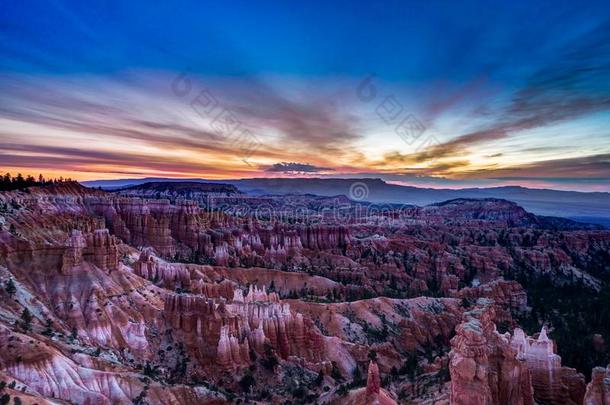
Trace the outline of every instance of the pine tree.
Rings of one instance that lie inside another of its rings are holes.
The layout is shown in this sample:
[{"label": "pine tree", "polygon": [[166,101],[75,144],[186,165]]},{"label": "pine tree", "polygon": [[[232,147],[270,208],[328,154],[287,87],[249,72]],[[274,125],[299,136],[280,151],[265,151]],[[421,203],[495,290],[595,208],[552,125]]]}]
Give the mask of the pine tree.
[{"label": "pine tree", "polygon": [[257,382],[255,380],[251,373],[248,372],[240,379],[239,384],[242,389],[243,392],[249,392],[251,387]]},{"label": "pine tree", "polygon": [[321,370],[316,378],[315,383],[316,386],[320,386],[322,383],[324,379],[324,374],[323,370]]},{"label": "pine tree", "polygon": [[76,339],[78,338],[78,331],[76,327],[72,327],[71,333],[70,337],[75,340]]},{"label": "pine tree", "polygon": [[52,330],[53,324],[51,319],[47,319],[46,321],[45,328],[42,333],[43,335],[48,336],[53,336],[53,328]]},{"label": "pine tree", "polygon": [[352,375],[353,379],[352,383],[357,386],[358,385],[363,381],[362,372],[361,372],[359,367],[357,365]]},{"label": "pine tree", "polygon": [[341,374],[337,366],[337,363],[333,361],[332,364],[331,377],[335,380],[341,380],[343,379]]},{"label": "pine tree", "polygon": [[9,279],[6,284],[5,290],[9,296],[13,296],[16,292],[16,287],[13,280],[11,279]]},{"label": "pine tree", "polygon": [[31,330],[31,323],[33,318],[32,315],[28,309],[29,308],[24,308],[21,315],[21,319],[22,323],[21,324],[23,329],[27,331]]}]

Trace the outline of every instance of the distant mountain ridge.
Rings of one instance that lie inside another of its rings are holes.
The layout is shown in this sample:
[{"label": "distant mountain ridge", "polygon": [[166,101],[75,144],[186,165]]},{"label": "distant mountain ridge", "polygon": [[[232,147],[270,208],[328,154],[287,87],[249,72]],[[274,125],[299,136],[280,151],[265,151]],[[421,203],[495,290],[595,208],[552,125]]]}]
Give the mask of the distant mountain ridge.
[{"label": "distant mountain ridge", "polygon": [[324,196],[349,195],[351,187],[357,183],[366,191],[363,200],[376,203],[396,203],[422,206],[460,198],[474,199],[489,198],[497,198],[512,201],[529,211],[538,215],[566,217],[577,221],[595,223],[610,227],[610,193],[602,192],[583,192],[542,189],[533,189],[517,186],[510,186],[486,188],[440,189],[422,188],[392,184],[379,179],[368,178],[358,179],[324,178],[261,178],[226,180],[145,178],[89,181],[82,182],[85,186],[111,189],[151,182],[186,182],[227,184],[235,186],[241,191],[253,195],[276,194],[312,194]]},{"label": "distant mountain ridge", "polygon": [[427,215],[434,215],[444,218],[450,222],[455,220],[462,221],[474,220],[495,221],[506,221],[507,225],[513,227],[528,227],[559,230],[578,230],[582,229],[593,230],[603,229],[602,225],[596,224],[590,224],[559,217],[535,215],[527,211],[516,203],[503,199],[491,198],[475,199],[459,198],[438,203],[434,203],[420,208]]},{"label": "distant mountain ridge", "polygon": [[[344,195],[330,196],[322,196],[314,194],[277,194],[253,195],[241,192],[235,186],[221,183],[204,183],[188,181],[186,182],[152,182],[129,186],[110,191],[127,197],[162,198],[168,199],[174,203],[179,199],[187,199],[199,202],[200,206],[214,207],[217,203],[221,207],[228,203],[236,204],[255,210],[262,205],[269,209],[273,208],[281,212],[287,213],[294,207],[310,209],[314,211],[335,206],[341,207],[344,213],[349,212],[358,213],[369,208],[374,212],[381,210],[397,210],[416,220],[420,219],[427,222],[431,219],[448,224],[459,225],[469,221],[502,222],[511,227],[520,227],[559,230],[601,230],[604,226],[560,217],[536,215],[527,211],[516,203],[505,199],[491,198],[459,198],[431,204],[422,207],[410,204],[382,203],[373,203],[355,200]],[[208,198],[216,194],[213,205]]]},{"label": "distant mountain ridge", "polygon": [[190,181],[179,182],[160,181],[156,182],[150,182],[122,187],[119,189],[125,191],[130,190],[153,191],[163,192],[168,191],[180,192],[181,191],[192,191],[208,193],[217,193],[238,194],[242,193],[237,187],[231,184]]}]

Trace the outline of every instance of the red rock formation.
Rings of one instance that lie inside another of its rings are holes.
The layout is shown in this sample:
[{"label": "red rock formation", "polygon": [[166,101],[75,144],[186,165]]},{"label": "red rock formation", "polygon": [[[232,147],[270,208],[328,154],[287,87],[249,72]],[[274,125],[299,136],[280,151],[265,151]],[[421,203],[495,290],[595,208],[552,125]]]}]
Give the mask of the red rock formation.
[{"label": "red rock formation", "polygon": [[[399,359],[414,355],[425,348],[436,347],[443,344],[447,344],[460,318],[459,301],[454,299],[439,299],[421,297],[413,299],[400,299],[378,298],[357,301],[349,303],[319,304],[294,300],[289,300],[293,309],[303,314],[305,318],[317,319],[317,325],[328,335],[360,344],[341,344],[339,348],[337,343],[342,342],[326,338],[327,349],[325,356],[335,362],[339,370],[346,376],[351,376],[357,363],[366,361],[370,349],[376,350],[379,356],[377,360],[380,367],[387,373],[393,367],[400,368],[404,363]],[[378,346],[373,343],[378,340],[378,335],[388,334]],[[368,340],[371,342],[371,346],[361,345]]]},{"label": "red rock formation", "polygon": [[133,267],[135,274],[151,281],[159,282],[165,286],[172,289],[179,285],[180,287],[187,288],[190,286],[191,277],[187,267],[180,264],[169,263],[156,257],[150,249],[144,249],[140,255],[138,261],[135,262]]},{"label": "red rock formation", "polygon": [[152,246],[161,254],[168,257],[173,257],[176,253],[176,247],[171,235],[170,222],[170,214],[174,209],[167,200],[145,201],[138,199],[110,199],[90,198],[86,202],[96,214],[104,216],[113,233],[128,243],[137,246]]},{"label": "red rock formation", "polygon": [[381,386],[380,382],[379,371],[377,364],[375,362],[371,361],[368,368],[367,377],[366,394],[367,398],[372,400],[379,395],[380,391],[380,386]]},{"label": "red rock formation", "polygon": [[368,366],[367,379],[367,384],[365,388],[361,388],[350,392],[345,399],[337,400],[333,403],[349,405],[397,405],[397,403],[388,392],[381,388],[381,385],[378,366],[375,362],[371,361]]},{"label": "red rock formation", "polygon": [[109,234],[108,229],[99,229],[87,235],[87,239],[86,248],[82,254],[85,259],[101,269],[107,271],[117,270],[118,266],[118,256],[117,239]]},{"label": "red rock formation", "polygon": [[459,296],[473,299],[475,300],[484,297],[494,300],[494,304],[520,312],[527,310],[527,295],[523,288],[518,282],[501,280],[496,280],[478,287],[466,288],[460,290]]},{"label": "red rock formation", "polygon": [[303,247],[310,249],[317,250],[343,248],[349,245],[350,236],[348,228],[343,226],[337,226],[319,225],[317,226],[301,227],[297,230],[300,236]]},{"label": "red rock formation", "polygon": [[544,403],[550,403],[581,404],[585,393],[585,385],[584,376],[571,368],[561,366],[561,358],[554,351],[554,344],[548,337],[544,327],[537,339],[526,337],[521,329],[516,329],[511,340],[511,346],[516,349],[521,357],[525,359],[532,376],[532,385],[534,389],[534,396],[537,401]]},{"label": "red rock formation", "polygon": [[487,351],[487,342],[481,321],[473,316],[456,328],[456,336],[452,340],[452,351],[450,356],[451,392],[451,403],[457,405],[473,405],[478,404],[489,405],[493,403],[491,390],[488,379],[489,363]]},{"label": "red rock formation", "polygon": [[528,405],[533,404],[532,388],[530,378],[529,370],[524,360],[519,357],[516,349],[512,348],[506,336],[498,334],[493,323],[494,312],[492,302],[485,299],[480,299],[477,304],[477,308],[464,314],[464,322],[456,328],[456,336],[451,340],[452,350],[450,356],[451,394],[451,403],[456,405],[479,404],[491,405],[500,404],[519,404]]},{"label": "red rock formation", "polygon": [[497,280],[477,287],[463,288],[457,295],[461,298],[465,298],[473,302],[480,298],[486,298],[490,299],[494,302],[495,318],[495,322],[512,322],[512,314],[517,313],[524,313],[527,309],[527,295],[524,289],[519,283],[514,281]]},{"label": "red rock formation", "polygon": [[[303,223],[233,215],[248,196],[230,196],[227,212],[205,211],[176,193],[168,193],[169,201],[128,198],[71,185],[67,187],[0,194],[3,227],[0,231],[0,328],[0,375],[28,383],[27,394],[43,402],[54,396],[64,401],[114,403],[131,402],[146,390],[149,403],[199,403],[223,398],[205,390],[204,385],[235,395],[236,400],[258,400],[270,403],[290,402],[291,376],[303,377],[310,395],[339,403],[391,403],[434,382],[447,358],[443,354],[467,304],[481,298],[491,298],[466,314],[453,341],[450,368],[454,403],[531,404],[533,396],[541,402],[579,403],[585,392],[582,377],[561,365],[545,333],[533,340],[516,330],[512,336],[495,332],[494,322],[513,324],[512,313],[528,309],[525,292],[516,282],[499,279],[503,275],[548,273],[554,280],[569,282],[573,276],[596,288],[601,284],[594,276],[610,245],[609,231],[556,231],[512,204],[494,201],[456,201],[402,213],[373,214],[343,221],[314,212]],[[376,363],[370,363],[367,387],[339,396],[340,373],[345,379],[366,362],[371,349],[377,353]],[[292,196],[282,206],[275,197],[252,198],[251,206],[265,201],[281,208],[297,200],[310,211],[320,202],[309,196]],[[599,369],[586,394],[587,400],[596,404],[607,394]],[[407,378],[400,370],[407,359],[425,351],[431,358],[419,357],[418,376]],[[239,382],[251,372],[255,379],[249,399]],[[277,356],[273,371],[264,366],[267,356]],[[8,294],[8,279],[13,280],[17,290]],[[417,297],[424,290],[441,298]],[[318,371],[321,385],[310,384]],[[385,390],[379,386],[391,374]],[[207,265],[172,263],[176,260]]]},{"label": "red rock formation", "polygon": [[534,399],[541,403],[552,403],[581,404],[584,396],[584,377],[573,369],[561,366],[561,358],[554,353],[553,343],[547,336],[544,327],[537,339],[526,337],[521,329],[515,329],[513,337],[508,334],[501,335],[496,332],[493,320],[495,316],[491,301],[480,299],[475,310],[465,313],[465,321],[456,328],[456,336],[452,341],[450,369],[452,380],[452,404],[473,404],[478,402],[486,404],[532,404]]},{"label": "red rock formation", "polygon": [[81,265],[83,261],[83,251],[86,247],[87,243],[81,232],[77,230],[72,230],[70,236],[66,242],[66,250],[63,255],[62,272],[64,274],[69,274],[73,268]]},{"label": "red rock formation", "polygon": [[[249,351],[251,347],[260,354],[264,354],[264,346],[267,342],[284,360],[294,355],[313,363],[323,362],[324,342],[311,321],[305,320],[301,314],[291,312],[289,304],[281,303],[276,293],[269,294],[265,291],[252,286],[245,298],[240,290],[235,291],[232,302],[204,297],[184,294],[169,294],[165,303],[165,315],[172,327],[185,333],[187,342],[197,352],[201,359],[215,360],[223,369],[250,363]],[[215,351],[209,350],[215,346]]]},{"label": "red rock formation", "polygon": [[597,367],[592,370],[591,381],[587,386],[583,404],[586,405],[610,405],[610,367],[608,368]]},{"label": "red rock formation", "polygon": [[241,365],[248,364],[250,363],[249,347],[248,340],[244,339],[241,343],[237,337],[229,334],[229,326],[226,325],[221,327],[220,331],[220,335],[217,346],[216,361],[222,368],[226,369]]},{"label": "red rock formation", "polygon": [[[119,367],[102,359],[91,360],[91,357],[81,354],[73,354],[71,358],[53,346],[61,343],[47,339],[30,336],[14,332],[0,324],[0,368],[3,374],[9,376],[8,380],[17,381],[29,392],[53,402],[87,403],[97,403],[107,405],[117,403],[130,403],[144,391],[146,391],[148,400],[155,403],[196,403],[219,404],[227,403],[221,398],[203,390],[198,390],[188,387],[167,387],[155,382],[146,384],[133,373],[123,367]],[[37,403],[45,403],[45,399],[38,399]]]}]

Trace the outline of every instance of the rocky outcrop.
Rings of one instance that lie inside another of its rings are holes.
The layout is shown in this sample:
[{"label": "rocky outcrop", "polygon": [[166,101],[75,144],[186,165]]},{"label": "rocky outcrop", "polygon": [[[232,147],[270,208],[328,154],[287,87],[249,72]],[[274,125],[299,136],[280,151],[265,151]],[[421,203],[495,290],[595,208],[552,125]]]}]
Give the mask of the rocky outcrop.
[{"label": "rocky outcrop", "polygon": [[66,249],[63,255],[62,262],[62,268],[61,272],[64,274],[68,274],[74,268],[81,265],[83,261],[83,251],[87,246],[87,242],[81,231],[76,230],[72,230],[68,239],[66,242]]},{"label": "rocky outcrop", "polygon": [[366,387],[351,391],[344,399],[333,401],[337,404],[354,405],[397,405],[397,403],[388,392],[381,388],[381,384],[378,365],[375,362],[371,361],[368,366]]},{"label": "rocky outcrop", "polygon": [[487,342],[480,321],[476,318],[467,321],[456,329],[457,336],[452,340],[452,353],[450,367],[452,385],[451,390],[451,402],[457,405],[480,404],[489,405],[493,403],[488,378],[489,362],[487,352]]},{"label": "rocky outcrop", "polygon": [[[529,312],[526,291],[513,279],[526,281],[543,274],[558,285],[579,280],[594,289],[601,287],[610,245],[610,232],[583,228],[568,230],[558,220],[552,225],[508,202],[459,200],[428,207],[365,212],[363,205],[338,198],[354,217],[339,217],[323,209],[330,200],[306,195],[256,197],[201,189],[194,203],[178,188],[148,191],[126,197],[72,185],[46,189],[0,193],[0,376],[27,385],[23,395],[49,402],[108,403],[144,402],[155,403],[211,403],[230,397],[233,402],[286,403],[301,398],[312,401],[361,404],[447,401],[446,364],[452,377],[450,394],[454,404],[485,404],[580,403],[583,397],[592,404],[605,403],[607,371],[597,369],[585,395],[582,376],[562,364],[545,332],[530,338],[517,328],[513,315]],[[350,378],[361,375],[373,352],[376,360],[368,365],[367,386],[349,391]],[[250,215],[241,208],[254,208],[269,203],[269,215]],[[602,352],[606,348],[601,334],[592,341]],[[512,334],[498,334],[495,323],[514,330]],[[214,202],[198,198],[214,192]],[[453,336],[451,358],[446,354]]]},{"label": "rocky outcrop", "polygon": [[475,309],[464,314],[464,322],[456,328],[456,336],[452,340],[452,347],[450,367],[451,377],[451,392],[452,404],[473,404],[477,403],[490,404],[533,404],[534,399],[537,403],[560,404],[582,404],[585,389],[584,377],[573,369],[561,366],[561,359],[554,351],[553,343],[548,337],[544,327],[537,338],[527,337],[521,329],[517,328],[512,336],[508,333],[502,335],[497,332],[493,320],[495,316],[493,302],[486,299],[479,299]]},{"label": "rocky outcrop", "polygon": [[458,296],[463,299],[467,299],[470,302],[475,302],[480,298],[485,298],[493,300],[494,310],[495,322],[504,322],[513,323],[512,318],[513,314],[523,314],[528,311],[527,302],[527,294],[521,285],[515,281],[496,280],[477,287],[464,288],[459,291]]},{"label": "rocky outcrop", "polygon": [[158,383],[143,382],[134,374],[103,359],[91,360],[91,357],[79,353],[69,357],[55,348],[50,340],[36,338],[12,331],[0,324],[0,369],[14,381],[18,381],[23,387],[23,391],[34,393],[57,403],[96,403],[101,404],[130,403],[144,392],[149,401],[157,403],[199,403],[220,404],[225,403],[222,397],[208,391],[178,386],[169,388]]},{"label": "rocky outcrop", "polygon": [[366,395],[367,399],[372,401],[376,399],[380,392],[381,386],[378,366],[375,362],[371,361],[368,368],[367,374]]},{"label": "rocky outcrop", "polygon": [[339,226],[320,225],[316,226],[302,227],[297,229],[303,246],[309,249],[317,250],[343,248],[348,247],[350,236],[348,228],[344,226]]},{"label": "rocky outcrop", "polygon": [[[434,346],[440,343],[447,343],[460,319],[459,302],[454,299],[437,299],[425,297],[410,299],[392,299],[384,297],[362,300],[350,303],[318,304],[307,302],[291,301],[291,305],[294,309],[310,318],[319,319],[318,323],[331,335],[347,340],[362,342],[378,340],[377,335],[387,334],[385,340],[391,342],[400,353],[416,353],[426,347]],[[400,368],[402,364],[392,364]]]},{"label": "rocky outcrop", "polygon": [[191,280],[190,272],[187,267],[180,264],[170,263],[158,258],[149,247],[141,252],[138,260],[134,263],[133,268],[136,275],[167,287],[173,289],[179,286],[183,288],[189,288]]},{"label": "rocky outcrop", "polygon": [[610,368],[595,367],[592,371],[590,383],[587,385],[583,405],[610,405]]},{"label": "rocky outcrop", "polygon": [[171,234],[170,224],[171,214],[175,209],[167,200],[146,201],[138,199],[120,198],[116,199],[100,198],[90,198],[85,201],[97,215],[101,215],[105,218],[109,228],[119,237],[127,243],[137,246],[152,246],[161,254],[168,257],[173,257],[176,253],[176,246]]},{"label": "rocky outcrop", "polygon": [[477,308],[464,314],[464,322],[456,328],[456,335],[451,342],[452,350],[450,356],[451,394],[451,403],[456,405],[481,404],[489,405],[496,404],[518,404],[529,405],[533,404],[533,393],[529,370],[524,359],[518,356],[518,351],[511,347],[507,336],[499,334],[496,330],[493,321],[494,312],[492,302],[481,298],[477,303]]},{"label": "rocky outcrop", "polygon": [[548,337],[544,327],[537,338],[527,337],[521,329],[516,329],[511,340],[511,346],[517,350],[520,357],[524,358],[531,373],[535,399],[542,403],[550,403],[581,404],[585,393],[585,383],[584,376],[571,368],[561,366],[561,357],[554,353],[554,344]]},{"label": "rocky outcrop", "polygon": [[87,235],[86,249],[82,253],[84,259],[90,262],[99,268],[105,271],[112,271],[118,269],[118,242],[116,238],[110,235],[108,229],[100,229],[88,234]]},{"label": "rocky outcrop", "polygon": [[212,360],[224,368],[231,368],[250,363],[250,348],[260,355],[265,355],[267,343],[283,360],[293,356],[300,357],[318,367],[327,367],[323,364],[324,340],[311,321],[304,318],[302,314],[292,312],[289,305],[281,302],[276,293],[267,293],[264,288],[260,290],[256,287],[251,286],[245,297],[241,290],[235,290],[232,301],[185,294],[170,294],[166,299],[164,313],[171,327],[185,334],[185,339],[193,351],[203,360]]}]

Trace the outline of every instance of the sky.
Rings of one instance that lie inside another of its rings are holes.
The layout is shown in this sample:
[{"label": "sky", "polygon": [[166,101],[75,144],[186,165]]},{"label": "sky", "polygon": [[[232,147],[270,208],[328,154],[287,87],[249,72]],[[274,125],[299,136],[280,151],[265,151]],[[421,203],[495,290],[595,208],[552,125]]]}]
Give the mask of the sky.
[{"label": "sky", "polygon": [[0,169],[5,172],[68,177],[80,180],[155,177],[222,179],[256,177],[374,177],[400,184],[451,188],[507,185],[587,191],[610,191],[610,2],[491,2],[395,1],[378,2],[340,1],[276,2],[222,1],[129,2],[31,1],[4,0],[0,6]]}]

